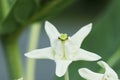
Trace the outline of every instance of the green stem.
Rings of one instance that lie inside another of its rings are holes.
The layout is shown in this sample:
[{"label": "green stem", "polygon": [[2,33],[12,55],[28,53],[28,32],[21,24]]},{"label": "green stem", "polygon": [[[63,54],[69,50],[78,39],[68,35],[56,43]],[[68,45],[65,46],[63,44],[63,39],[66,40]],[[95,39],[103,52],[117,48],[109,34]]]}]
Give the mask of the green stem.
[{"label": "green stem", "polygon": [[0,0],[0,4],[1,8],[0,7],[1,11],[1,15],[3,15],[1,17],[5,18],[9,11],[10,7],[8,1],[9,0]]},{"label": "green stem", "polygon": [[68,70],[67,70],[64,76],[64,78],[65,80],[69,80],[69,74]]},{"label": "green stem", "polygon": [[117,50],[111,57],[107,62],[110,66],[114,66],[116,63],[116,62],[120,60],[120,56],[119,58],[120,52],[120,46]]},{"label": "green stem", "polygon": [[9,72],[10,76],[10,80],[16,80],[22,77],[22,70],[20,58],[18,45],[17,40],[14,36],[14,39],[13,37],[6,36],[2,37],[2,39],[3,46],[5,53],[4,52],[5,55],[5,59],[6,59]]},{"label": "green stem", "polygon": [[[111,67],[115,65],[118,60],[119,62],[120,58],[119,56],[120,54],[120,46],[115,53],[111,56],[107,62]],[[101,68],[99,72],[103,72],[103,68],[102,70]]]},{"label": "green stem", "polygon": [[[39,35],[41,30],[40,31],[41,27],[40,23],[34,23],[31,28],[30,36],[28,48],[28,51],[30,51],[34,49],[36,49],[38,42]],[[35,64],[35,60],[31,59],[28,58],[27,61],[27,67],[26,80],[34,80],[34,74]]]}]

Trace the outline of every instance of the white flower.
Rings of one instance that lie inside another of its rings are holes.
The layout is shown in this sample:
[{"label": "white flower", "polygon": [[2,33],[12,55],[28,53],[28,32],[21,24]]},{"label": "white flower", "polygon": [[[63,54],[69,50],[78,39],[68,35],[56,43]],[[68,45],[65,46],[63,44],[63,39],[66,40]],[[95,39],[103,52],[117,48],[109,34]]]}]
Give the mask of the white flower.
[{"label": "white flower", "polygon": [[96,73],[86,68],[83,68],[79,69],[79,73],[84,79],[89,80],[119,80],[117,75],[115,71],[111,68],[110,67],[108,64],[103,61],[99,61],[98,63],[101,67],[105,69],[105,70],[104,74],[100,73]]},{"label": "white flower", "polygon": [[71,37],[67,37],[69,36],[66,34],[60,34],[54,26],[50,23],[46,21],[45,24],[45,29],[48,36],[50,40],[51,46],[52,47],[49,47],[41,49],[34,50],[25,54],[25,56],[26,56],[30,58],[39,59],[51,59],[55,61],[56,63],[56,75],[60,77],[64,75],[68,67],[72,62],[72,61],[83,60],[90,61],[94,61],[100,59],[101,57],[93,53],[80,48],[82,43],[84,39],[89,33],[91,31],[92,25],[93,24],[89,24],[84,27],[81,29],[75,34]]}]

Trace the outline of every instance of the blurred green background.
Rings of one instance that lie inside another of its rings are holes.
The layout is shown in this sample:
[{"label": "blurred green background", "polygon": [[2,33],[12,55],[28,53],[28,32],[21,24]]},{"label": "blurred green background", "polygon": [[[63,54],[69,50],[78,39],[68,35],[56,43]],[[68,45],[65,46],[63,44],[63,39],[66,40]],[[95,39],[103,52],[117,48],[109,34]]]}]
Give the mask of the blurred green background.
[{"label": "blurred green background", "polygon": [[[6,0],[4,1],[9,1],[8,4],[9,4],[7,8],[5,7],[1,7],[3,3],[2,4],[2,0],[1,0],[0,5],[0,39],[1,37],[0,46],[0,80],[9,80],[8,74],[9,75],[7,67],[6,57],[4,49],[4,40],[9,42],[9,39],[13,41],[14,37],[18,36],[18,40],[20,52],[20,58],[22,62],[22,66],[24,71],[23,73],[25,74],[26,66],[26,58],[24,55],[25,52],[27,52],[27,47],[29,39],[30,28],[30,24],[37,21],[41,23],[42,23],[41,34],[40,32],[38,46],[37,48],[43,48],[49,46],[49,40],[44,30],[44,21],[48,20],[49,21],[56,26],[59,31],[59,32],[68,33],[70,37],[71,36],[83,26],[90,23],[93,23],[93,27],[91,32],[88,36],[84,41],[82,45],[82,48],[98,54],[102,57],[102,60],[106,61],[118,74],[120,79],[120,68],[119,70],[120,64],[119,60],[120,58],[120,0],[75,0],[77,1],[69,0],[65,0],[67,1],[61,0]],[[55,64],[53,61],[49,60],[37,60],[35,75],[35,80],[64,80],[63,77],[59,78],[55,76]],[[79,68],[86,67],[94,71],[98,72],[102,69],[94,62],[81,61],[77,61],[72,63],[69,67],[70,80],[85,80],[79,76],[78,71]],[[13,61],[14,59],[14,54],[13,56]],[[4,10],[4,14],[2,13]]]}]

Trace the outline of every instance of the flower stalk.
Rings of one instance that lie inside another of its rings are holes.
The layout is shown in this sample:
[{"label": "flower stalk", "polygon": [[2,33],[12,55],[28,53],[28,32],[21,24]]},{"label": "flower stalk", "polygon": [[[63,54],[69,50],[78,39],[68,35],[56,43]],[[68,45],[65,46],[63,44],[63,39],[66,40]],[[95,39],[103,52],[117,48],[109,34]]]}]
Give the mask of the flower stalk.
[{"label": "flower stalk", "polygon": [[67,70],[64,76],[64,78],[65,80],[69,80],[69,71]]},{"label": "flower stalk", "polygon": [[[28,47],[28,51],[30,51],[36,48],[37,47],[39,35],[40,35],[41,25],[40,23],[34,23],[31,27],[30,35]],[[27,61],[27,69],[26,73],[27,71],[26,76],[26,80],[34,80],[34,74],[35,64],[35,60],[28,58]]]},{"label": "flower stalk", "polygon": [[20,58],[18,45],[17,40],[17,39],[14,35],[14,37],[9,36],[6,36],[2,37],[3,48],[5,52],[4,52],[6,63],[7,61],[8,70],[10,75],[8,76],[10,76],[10,80],[18,79],[18,78],[22,77],[22,71],[21,62]]},{"label": "flower stalk", "polygon": [[116,62],[120,60],[120,56],[119,58],[120,52],[120,48],[119,46],[115,53],[111,56],[107,62],[110,66],[114,66],[116,63]]}]

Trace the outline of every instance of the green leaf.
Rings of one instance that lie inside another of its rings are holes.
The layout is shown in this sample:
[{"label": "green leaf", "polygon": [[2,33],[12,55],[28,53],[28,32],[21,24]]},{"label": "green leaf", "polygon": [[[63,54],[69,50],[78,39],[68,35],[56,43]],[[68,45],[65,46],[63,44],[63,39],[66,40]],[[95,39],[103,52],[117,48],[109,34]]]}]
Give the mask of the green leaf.
[{"label": "green leaf", "polygon": [[10,8],[9,9],[9,5],[8,0],[0,0],[0,22],[5,18],[8,13]]},{"label": "green leaf", "polygon": [[56,13],[60,11],[73,2],[75,0],[51,0],[47,2],[43,3],[43,0],[16,0],[16,1],[7,17],[0,25],[0,34],[4,34],[15,33],[13,32],[18,31],[24,28],[28,25],[32,23],[33,22],[46,19],[49,17],[52,17],[50,16],[54,13]]}]

